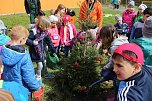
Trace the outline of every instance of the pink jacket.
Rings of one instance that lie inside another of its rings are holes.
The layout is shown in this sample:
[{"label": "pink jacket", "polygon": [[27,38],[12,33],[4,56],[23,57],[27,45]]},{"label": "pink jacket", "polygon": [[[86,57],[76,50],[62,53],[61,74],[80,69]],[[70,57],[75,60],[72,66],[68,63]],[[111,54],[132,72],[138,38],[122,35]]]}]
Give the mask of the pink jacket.
[{"label": "pink jacket", "polygon": [[52,28],[48,29],[48,32],[52,42],[54,46],[55,47],[59,46],[60,38],[57,26],[54,28]]},{"label": "pink jacket", "polygon": [[129,27],[129,31],[128,34],[132,33],[131,32],[132,27],[134,18],[135,18],[136,14],[137,13],[133,11],[133,12],[126,10],[122,13],[122,19],[123,23],[127,23]]},{"label": "pink jacket", "polygon": [[[62,45],[66,45],[66,43],[69,43],[70,46],[72,44],[71,40],[72,42],[72,39],[70,39],[70,33],[67,29],[66,42],[64,42],[64,26],[61,26],[60,33],[61,43]],[[70,24],[72,28],[73,32],[73,36],[75,37],[77,35],[77,31],[75,25],[74,24]]]}]

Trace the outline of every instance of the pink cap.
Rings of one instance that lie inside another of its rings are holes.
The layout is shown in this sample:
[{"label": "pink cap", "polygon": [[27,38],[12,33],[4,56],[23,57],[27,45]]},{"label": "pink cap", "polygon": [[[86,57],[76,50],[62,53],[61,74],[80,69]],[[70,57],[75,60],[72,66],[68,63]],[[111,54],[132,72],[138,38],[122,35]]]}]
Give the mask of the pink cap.
[{"label": "pink cap", "polygon": [[70,15],[67,15],[65,14],[62,19],[63,22],[70,22]]},{"label": "pink cap", "polygon": [[[139,63],[143,65],[144,63],[144,57],[142,49],[137,45],[133,43],[126,43],[124,44],[119,46],[115,49],[114,53],[118,53],[119,54],[128,60],[134,62]],[[137,57],[138,58],[135,58],[129,55],[124,53],[125,49],[126,50],[133,52]]]}]

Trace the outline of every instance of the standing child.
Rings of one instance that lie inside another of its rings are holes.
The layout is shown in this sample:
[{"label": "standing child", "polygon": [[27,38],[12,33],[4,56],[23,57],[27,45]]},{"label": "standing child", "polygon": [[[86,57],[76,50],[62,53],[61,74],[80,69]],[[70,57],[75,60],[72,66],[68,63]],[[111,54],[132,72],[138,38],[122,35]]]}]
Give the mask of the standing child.
[{"label": "standing child", "polygon": [[113,62],[114,66],[114,67],[113,71],[116,73],[118,81],[119,79],[120,81],[119,89],[117,97],[117,101],[151,101],[152,97],[152,88],[151,86],[152,82],[151,77],[152,79],[152,68],[150,68],[146,66],[144,66],[144,58],[142,50],[138,45],[129,43],[128,43],[121,45],[116,48],[112,57]]},{"label": "standing child", "polygon": [[[39,20],[37,25],[36,28],[35,28],[31,30],[30,29],[30,34],[26,42],[27,45],[29,45],[29,50],[32,61],[37,63],[38,71],[37,69],[36,76],[37,80],[41,82],[42,81],[41,78],[41,71],[44,66],[45,54],[46,44],[48,47],[50,52],[51,51],[55,56],[55,50],[51,40],[47,32],[47,28],[49,28],[50,24],[50,22],[48,18],[44,16],[45,17],[43,17]],[[50,74],[50,77],[54,77],[53,73],[51,76]],[[44,75],[47,75],[47,73],[44,73]]]},{"label": "standing child", "polygon": [[134,24],[132,28],[131,35],[130,36],[130,40],[129,38],[130,42],[132,42],[134,38],[135,39],[142,37],[143,37],[142,32],[142,28],[144,23],[148,17],[152,15],[152,8],[146,8],[143,12],[142,17],[143,15],[142,19],[141,19],[135,23]]},{"label": "standing child", "polygon": [[55,11],[54,15],[58,18],[57,26],[60,32],[60,29],[62,25],[62,18],[66,12],[66,8],[63,4],[59,4],[56,10]]},{"label": "standing child", "polygon": [[122,22],[122,17],[121,16],[117,14],[115,17],[116,23],[114,26],[115,26],[116,30],[118,33],[119,34],[127,35],[127,34],[129,30],[129,28],[127,24]]},{"label": "standing child", "polygon": [[56,52],[59,57],[59,48],[60,38],[58,29],[56,23],[58,22],[58,18],[54,15],[52,15],[49,17],[51,24],[51,25],[49,29],[48,30],[49,35],[51,39],[55,49],[56,49]]},{"label": "standing child", "polygon": [[63,27],[62,25],[60,31],[61,43],[64,48],[64,57],[67,57],[68,56],[68,52],[72,49],[73,44],[73,40],[77,33],[77,31],[75,25],[70,23],[70,15],[64,15],[62,19],[62,20],[64,24]]},{"label": "standing child", "polygon": [[[142,49],[144,53],[144,60],[145,58],[144,63],[146,65],[152,66],[152,50],[151,52],[152,48],[152,16],[151,16],[149,17],[148,17],[146,21],[144,23],[142,29],[142,33],[143,37],[135,39],[134,41],[133,39],[133,42],[139,45]],[[151,10],[152,12],[152,9]]]},{"label": "standing child", "polygon": [[134,23],[138,21],[143,18],[142,13],[143,15],[143,11],[148,7],[144,4],[142,4],[138,7],[138,11],[136,17],[135,15]]},{"label": "standing child", "polygon": [[[3,75],[4,78],[3,78],[5,82],[16,82],[18,85],[23,86],[22,93],[26,94],[22,96],[16,96],[17,99],[22,98],[24,96],[26,100],[25,101],[29,100],[28,99],[28,94],[29,96],[30,92],[36,91],[40,89],[40,85],[36,79],[35,76],[34,67],[33,65],[29,54],[25,47],[22,45],[25,45],[27,39],[29,34],[28,30],[24,27],[19,25],[13,27],[10,33],[11,39],[11,43],[2,47],[2,61],[4,66]],[[14,94],[16,93],[17,94],[15,91],[18,91],[18,88],[15,88],[14,90],[15,93],[12,93]],[[20,99],[15,101],[24,101]],[[12,88],[13,90],[13,85]]]},{"label": "standing child", "polygon": [[127,23],[129,27],[129,32],[127,34],[128,40],[130,38],[131,28],[132,30],[133,21],[136,15],[136,14],[134,10],[134,4],[135,6],[134,1],[130,1],[127,6],[127,8],[122,14],[122,19],[123,23]]}]

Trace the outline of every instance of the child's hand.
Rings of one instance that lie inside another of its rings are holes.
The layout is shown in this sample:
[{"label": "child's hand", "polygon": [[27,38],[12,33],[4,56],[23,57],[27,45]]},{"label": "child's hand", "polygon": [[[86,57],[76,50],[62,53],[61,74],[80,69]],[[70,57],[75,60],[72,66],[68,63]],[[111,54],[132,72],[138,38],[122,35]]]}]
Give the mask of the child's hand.
[{"label": "child's hand", "polygon": [[37,101],[41,101],[41,97],[43,93],[44,95],[44,87],[42,85],[39,90],[34,92],[33,93],[34,97],[37,99],[39,100]]},{"label": "child's hand", "polygon": [[38,41],[34,40],[33,43],[33,45],[38,45]]}]

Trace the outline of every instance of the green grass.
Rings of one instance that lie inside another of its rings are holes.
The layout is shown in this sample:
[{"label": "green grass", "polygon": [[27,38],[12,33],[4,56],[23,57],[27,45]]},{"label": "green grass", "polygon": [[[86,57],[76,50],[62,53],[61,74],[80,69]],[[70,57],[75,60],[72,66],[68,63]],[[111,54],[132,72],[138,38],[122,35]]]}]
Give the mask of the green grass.
[{"label": "green grass", "polygon": [[[2,20],[6,26],[10,29],[11,28],[15,25],[19,24],[25,26],[27,28],[29,28],[29,22],[30,24],[29,19],[29,18],[27,14],[23,13],[25,14],[16,14],[8,15],[0,16],[0,20]],[[103,12],[104,16],[106,14],[110,14],[114,15],[117,14],[121,14],[121,11],[119,10],[112,10],[110,6],[111,5],[104,5],[103,8]],[[113,24],[115,23],[113,15],[112,17],[104,17],[103,20],[103,26],[107,24],[111,24],[109,23]],[[76,13],[76,18],[78,18],[79,8],[76,8],[74,9]],[[49,11],[45,11],[46,15],[49,16]],[[78,23],[76,23],[76,27],[78,28]],[[124,9],[124,7],[120,7],[123,9]]]}]

